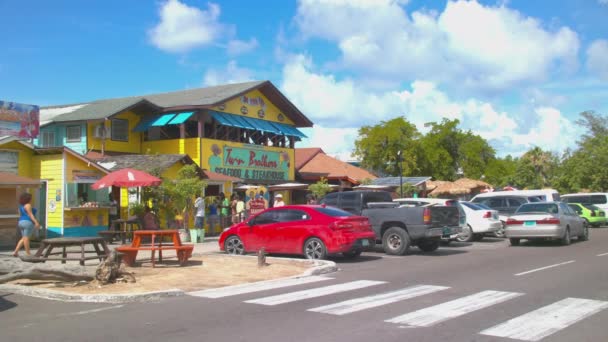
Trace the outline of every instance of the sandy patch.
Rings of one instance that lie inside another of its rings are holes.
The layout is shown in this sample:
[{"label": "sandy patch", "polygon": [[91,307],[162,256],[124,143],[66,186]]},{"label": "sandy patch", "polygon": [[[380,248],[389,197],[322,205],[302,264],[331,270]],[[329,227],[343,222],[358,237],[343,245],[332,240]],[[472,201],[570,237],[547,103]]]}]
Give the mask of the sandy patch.
[{"label": "sandy patch", "polygon": [[89,294],[124,294],[179,289],[186,291],[199,290],[287,277],[301,274],[313,266],[313,262],[282,259],[267,257],[268,266],[257,267],[257,256],[233,256],[216,254],[199,257],[192,257],[186,266],[180,267],[176,260],[164,260],[163,264],[158,264],[153,269],[150,263],[145,262],[135,267],[125,267],[127,271],[135,274],[136,283],[120,283],[101,286],[95,283],[76,284],[72,282],[46,282],[27,280],[16,280],[8,283],[15,285],[23,285],[51,289],[68,293]]}]

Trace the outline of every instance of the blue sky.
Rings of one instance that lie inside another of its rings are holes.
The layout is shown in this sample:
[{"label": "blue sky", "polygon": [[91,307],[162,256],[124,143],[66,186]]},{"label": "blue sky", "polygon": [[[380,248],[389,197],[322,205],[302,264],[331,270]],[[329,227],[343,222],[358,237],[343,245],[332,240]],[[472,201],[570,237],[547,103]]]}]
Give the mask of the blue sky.
[{"label": "blue sky", "polygon": [[0,99],[39,105],[69,104],[99,99],[169,91],[242,81],[269,79],[315,123],[315,127],[304,131],[311,137],[297,147],[316,146],[344,160],[349,159],[358,128],[403,115],[424,131],[424,123],[449,118],[459,118],[462,128],[471,130],[489,140],[500,155],[519,154],[534,146],[557,152],[574,147],[581,130],[574,123],[580,112],[588,109],[608,115],[608,0],[514,0],[510,1],[334,0],[266,1],[262,2],[177,0],[143,1],[52,1],[2,0],[0,10],[3,14],[0,58]]}]

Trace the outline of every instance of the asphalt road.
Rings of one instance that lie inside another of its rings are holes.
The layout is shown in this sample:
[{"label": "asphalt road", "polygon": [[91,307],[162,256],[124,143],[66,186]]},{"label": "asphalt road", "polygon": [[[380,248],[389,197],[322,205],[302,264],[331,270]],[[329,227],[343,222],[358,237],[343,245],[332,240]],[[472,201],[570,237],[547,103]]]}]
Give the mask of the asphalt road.
[{"label": "asphalt road", "polygon": [[6,341],[304,341],[550,341],[608,341],[608,271],[608,228],[592,229],[590,241],[560,247],[557,243],[526,244],[509,248],[507,240],[489,239],[471,244],[455,243],[430,254],[422,254],[414,247],[408,256],[394,257],[378,252],[365,253],[359,260],[351,261],[335,258],[341,270],[313,282],[238,294],[211,292],[147,303],[118,305],[55,302],[0,292],[0,336]]}]

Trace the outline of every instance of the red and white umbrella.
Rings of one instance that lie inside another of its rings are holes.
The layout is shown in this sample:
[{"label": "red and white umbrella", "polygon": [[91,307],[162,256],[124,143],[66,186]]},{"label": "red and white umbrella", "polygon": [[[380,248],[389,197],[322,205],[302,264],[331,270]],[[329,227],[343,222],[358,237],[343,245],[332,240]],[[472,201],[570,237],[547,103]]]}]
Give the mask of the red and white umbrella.
[{"label": "red and white umbrella", "polygon": [[157,186],[161,184],[162,180],[143,171],[126,168],[112,172],[103,177],[92,185],[93,190],[97,190],[111,186],[122,187],[129,187],[152,186]]}]

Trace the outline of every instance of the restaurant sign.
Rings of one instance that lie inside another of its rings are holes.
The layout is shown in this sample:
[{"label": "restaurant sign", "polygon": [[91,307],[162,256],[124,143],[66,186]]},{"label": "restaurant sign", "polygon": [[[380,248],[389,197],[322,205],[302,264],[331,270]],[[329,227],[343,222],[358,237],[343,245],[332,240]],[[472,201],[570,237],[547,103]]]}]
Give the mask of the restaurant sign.
[{"label": "restaurant sign", "polygon": [[30,105],[4,101],[0,101],[0,136],[14,136],[24,138],[37,138],[39,131],[39,107],[34,105]]},{"label": "restaurant sign", "polygon": [[289,165],[290,160],[288,152],[282,152],[270,151],[252,148],[230,146],[226,145],[221,149],[217,144],[212,144],[212,155],[208,158],[209,166],[211,171],[222,174],[247,180],[259,180],[280,181],[289,179]]}]

